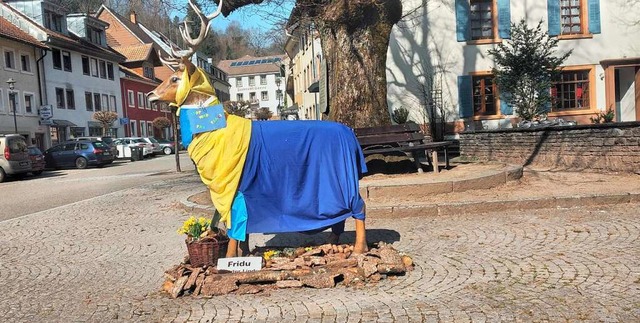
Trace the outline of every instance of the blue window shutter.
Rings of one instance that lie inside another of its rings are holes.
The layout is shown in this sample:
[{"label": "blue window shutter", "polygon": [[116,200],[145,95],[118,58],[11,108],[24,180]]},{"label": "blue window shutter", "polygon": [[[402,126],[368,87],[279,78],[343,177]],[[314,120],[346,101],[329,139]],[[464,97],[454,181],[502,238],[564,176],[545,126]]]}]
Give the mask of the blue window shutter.
[{"label": "blue window shutter", "polygon": [[470,33],[469,22],[470,7],[469,0],[455,0],[456,12],[456,33],[458,42],[462,42],[470,40],[469,33]]},{"label": "blue window shutter", "polygon": [[501,115],[513,115],[513,107],[509,104],[507,103],[508,93],[501,93],[499,97],[500,97],[500,109]]},{"label": "blue window shutter", "polygon": [[561,25],[560,20],[560,0],[547,0],[548,18],[548,32],[550,36],[556,36],[560,34]]},{"label": "blue window shutter", "polygon": [[472,89],[472,77],[467,75],[458,76],[458,101],[460,119],[461,118],[473,117]]},{"label": "blue window shutter", "polygon": [[593,34],[600,34],[601,32],[600,6],[600,0],[588,0],[588,14],[589,32]]},{"label": "blue window shutter", "polygon": [[511,24],[510,7],[510,0],[497,0],[498,20],[498,29],[499,37],[503,39],[510,39],[510,28]]}]

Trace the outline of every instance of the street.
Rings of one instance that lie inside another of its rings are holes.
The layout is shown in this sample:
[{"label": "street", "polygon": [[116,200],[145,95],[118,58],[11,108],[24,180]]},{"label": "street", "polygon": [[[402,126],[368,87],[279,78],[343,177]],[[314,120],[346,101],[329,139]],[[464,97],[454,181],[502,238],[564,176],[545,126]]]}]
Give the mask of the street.
[{"label": "street", "polygon": [[[12,178],[4,183],[0,183],[0,221],[10,219],[40,211],[46,210],[144,184],[182,175],[176,173],[175,155],[159,155],[142,161],[117,160],[112,164],[101,168],[91,167],[81,170],[72,168],[57,170],[48,170],[39,176],[28,176],[23,179]],[[194,167],[186,153],[182,151],[180,164],[182,171],[187,172],[193,171]],[[132,202],[136,200],[134,196],[122,202]]]}]

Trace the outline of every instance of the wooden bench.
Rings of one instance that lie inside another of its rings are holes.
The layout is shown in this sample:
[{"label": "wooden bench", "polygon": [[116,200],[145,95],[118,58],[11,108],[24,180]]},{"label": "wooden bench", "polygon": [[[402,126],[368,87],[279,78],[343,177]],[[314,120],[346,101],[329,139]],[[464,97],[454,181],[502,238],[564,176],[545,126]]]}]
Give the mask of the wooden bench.
[{"label": "wooden bench", "polygon": [[418,154],[421,150],[425,152],[428,164],[433,167],[435,172],[439,173],[438,160],[438,151],[443,151],[445,159],[445,168],[449,169],[449,161],[447,149],[451,142],[447,141],[439,142],[430,142],[426,141],[417,124],[413,123],[394,125],[378,127],[360,128],[354,129],[357,138],[363,150],[364,155],[379,154],[383,154],[391,152],[396,152],[411,153],[413,159],[419,173],[423,172]]}]

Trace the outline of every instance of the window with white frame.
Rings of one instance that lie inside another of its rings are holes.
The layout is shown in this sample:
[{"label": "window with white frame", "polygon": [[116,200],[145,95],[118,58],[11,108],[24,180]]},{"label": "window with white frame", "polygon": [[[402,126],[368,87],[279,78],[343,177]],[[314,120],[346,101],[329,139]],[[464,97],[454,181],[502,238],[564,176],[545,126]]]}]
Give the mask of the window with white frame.
[{"label": "window with white frame", "polygon": [[20,55],[21,65],[21,71],[23,72],[30,73],[32,72],[31,65],[31,60],[29,55],[27,54],[22,54]]},{"label": "window with white frame", "polygon": [[268,92],[266,91],[262,91],[261,94],[261,100],[263,101],[267,101],[269,100],[268,96]]},{"label": "window with white frame", "polygon": [[112,95],[110,97],[110,104],[109,106],[111,111],[115,112],[119,111],[117,109],[117,105],[116,96]]},{"label": "window with white frame", "polygon": [[56,101],[56,105],[58,109],[64,109],[66,108],[65,101],[65,90],[62,88],[55,88]]},{"label": "window with white frame", "polygon": [[141,120],[140,123],[140,136],[142,137],[146,137],[146,122],[143,120]]},{"label": "window with white frame", "polygon": [[249,86],[255,86],[255,76],[250,76],[249,79]]},{"label": "window with white frame", "polygon": [[3,98],[3,93],[1,88],[0,91],[0,113],[5,113],[6,109],[5,108],[5,104]]},{"label": "window with white frame", "polygon": [[99,76],[98,71],[98,60],[94,58],[91,58],[91,75],[95,77],[97,77]]},{"label": "window with white frame", "polygon": [[90,75],[90,66],[89,57],[85,56],[81,56],[82,62],[82,67],[84,76],[85,75]]},{"label": "window with white frame", "polygon": [[158,110],[158,106],[156,102],[153,102],[152,104],[151,102],[152,110],[156,111]]},{"label": "window with white frame", "polygon": [[131,136],[137,136],[137,121],[135,120],[130,120],[130,130]]},{"label": "window with white frame", "polygon": [[267,80],[266,75],[261,75],[260,78],[260,84],[263,85],[267,85]]},{"label": "window with white frame", "polygon": [[114,68],[113,63],[109,62],[107,64],[107,75],[109,80],[114,80]]},{"label": "window with white frame", "polygon": [[145,107],[147,110],[151,110],[151,108],[152,110],[151,103],[146,96],[145,94]]},{"label": "window with white frame", "polygon": [[5,61],[4,67],[7,69],[15,70],[17,69],[15,59],[15,54],[14,50],[10,49],[5,49],[4,52],[4,63]]},{"label": "window with white frame", "polygon": [[72,72],[72,67],[71,56],[70,52],[66,51],[62,51],[62,58],[63,66],[65,71]]},{"label": "window with white frame", "polygon": [[148,122],[147,125],[147,135],[148,137],[152,137],[154,133],[153,132],[153,126],[152,122]]},{"label": "window with white frame", "polygon": [[24,101],[25,113],[29,114],[33,114],[34,112],[33,106],[34,102],[34,95],[33,93],[23,92],[24,96]]},{"label": "window with white frame", "polygon": [[243,98],[243,93],[239,93],[236,95],[236,99],[238,99],[235,101],[241,101],[245,100]]},{"label": "window with white frame", "polygon": [[145,108],[145,100],[144,93],[140,92],[138,92],[138,108],[143,109]]},{"label": "window with white frame", "polygon": [[18,94],[19,96],[19,91],[15,91],[9,90],[8,93],[8,105],[9,109],[8,112],[13,114],[15,110],[15,114],[19,114],[20,112],[19,99]]},{"label": "window with white frame", "polygon": [[237,79],[236,77],[236,87],[242,87],[242,78],[238,77]]},{"label": "window with white frame", "polygon": [[128,99],[127,101],[128,107],[135,107],[135,96],[134,91],[130,90],[127,90],[128,95]]},{"label": "window with white frame", "polygon": [[105,111],[112,111],[110,110],[109,101],[109,96],[106,94],[102,94],[102,107],[103,107]]},{"label": "window with white frame", "polygon": [[104,60],[100,60],[99,63],[99,72],[100,78],[107,78],[106,63]]}]

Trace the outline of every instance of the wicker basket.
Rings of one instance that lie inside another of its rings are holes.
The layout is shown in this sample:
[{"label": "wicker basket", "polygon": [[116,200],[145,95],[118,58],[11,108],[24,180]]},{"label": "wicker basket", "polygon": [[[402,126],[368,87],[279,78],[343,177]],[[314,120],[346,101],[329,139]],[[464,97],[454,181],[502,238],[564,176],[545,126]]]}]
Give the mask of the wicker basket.
[{"label": "wicker basket", "polygon": [[219,237],[217,238],[208,238],[204,240],[193,241],[193,242],[186,241],[190,264],[195,267],[208,266],[216,266],[220,255],[225,256],[229,240],[225,237]]}]

